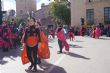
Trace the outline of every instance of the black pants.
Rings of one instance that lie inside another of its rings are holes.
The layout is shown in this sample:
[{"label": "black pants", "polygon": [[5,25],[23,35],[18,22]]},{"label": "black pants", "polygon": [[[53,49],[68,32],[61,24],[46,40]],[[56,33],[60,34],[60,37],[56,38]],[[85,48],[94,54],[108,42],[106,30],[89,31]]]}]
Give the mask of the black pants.
[{"label": "black pants", "polygon": [[14,40],[14,47],[16,47],[18,42],[16,37],[15,39],[14,37],[13,42]]},{"label": "black pants", "polygon": [[4,39],[5,44],[4,42],[2,49],[3,47],[3,52],[8,52],[8,46],[5,46],[8,44],[9,40],[8,39]]},{"label": "black pants", "polygon": [[58,38],[59,49],[60,47],[60,53],[62,53],[62,40],[61,42]]},{"label": "black pants", "polygon": [[4,44],[2,48],[4,49],[1,51],[5,52],[8,52],[8,47],[5,47]]},{"label": "black pants", "polygon": [[37,60],[37,57],[38,45],[37,45],[34,47],[25,46],[27,47],[27,54],[28,58],[31,63],[31,65],[35,66],[33,67],[36,68],[38,58]]},{"label": "black pants", "polygon": [[85,32],[82,32],[82,36],[86,35],[85,34]]}]

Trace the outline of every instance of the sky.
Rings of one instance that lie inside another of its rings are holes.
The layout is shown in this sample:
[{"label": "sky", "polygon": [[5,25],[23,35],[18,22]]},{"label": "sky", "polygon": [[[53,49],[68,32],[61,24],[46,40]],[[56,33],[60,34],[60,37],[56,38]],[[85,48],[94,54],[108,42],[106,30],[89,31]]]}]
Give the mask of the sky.
[{"label": "sky", "polygon": [[[12,9],[16,10],[16,5],[15,0],[2,0],[3,2],[3,10],[7,11]],[[37,10],[41,8],[41,4],[44,3],[46,4],[44,5],[48,5],[49,4],[49,0],[36,0],[37,6]]]}]

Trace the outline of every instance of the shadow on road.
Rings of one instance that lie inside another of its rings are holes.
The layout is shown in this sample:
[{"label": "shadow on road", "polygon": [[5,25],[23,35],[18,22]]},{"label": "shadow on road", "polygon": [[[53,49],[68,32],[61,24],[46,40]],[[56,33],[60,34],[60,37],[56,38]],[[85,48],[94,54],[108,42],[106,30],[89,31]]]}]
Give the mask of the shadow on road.
[{"label": "shadow on road", "polygon": [[78,45],[69,44],[70,48],[84,48]]},{"label": "shadow on road", "polygon": [[[44,60],[43,59],[42,64],[38,65],[40,68],[41,69],[43,70],[41,70],[37,69],[39,70],[35,73],[67,73],[64,69],[64,68],[51,64]],[[29,73],[34,73],[30,71],[31,72],[26,72]]]},{"label": "shadow on road", "polygon": [[110,40],[109,38],[100,38],[98,39],[105,40]]},{"label": "shadow on road", "polygon": [[9,49],[9,52],[2,52],[2,49],[0,49],[0,64],[3,65],[9,62],[11,60],[4,60],[4,58],[8,58],[14,61],[16,60],[14,58],[22,56],[21,55],[21,51],[23,51],[19,48],[20,49]]},{"label": "shadow on road", "polygon": [[83,42],[85,41],[81,41],[77,40],[74,42]]},{"label": "shadow on road", "polygon": [[80,58],[88,60],[89,60],[91,59],[84,56],[80,55],[70,52],[69,53],[68,55],[72,57]]}]

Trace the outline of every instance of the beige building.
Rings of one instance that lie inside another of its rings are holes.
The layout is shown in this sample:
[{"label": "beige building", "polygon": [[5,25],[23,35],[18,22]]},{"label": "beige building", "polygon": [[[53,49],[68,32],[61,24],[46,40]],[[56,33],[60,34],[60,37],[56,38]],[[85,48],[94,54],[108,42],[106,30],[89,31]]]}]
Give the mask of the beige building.
[{"label": "beige building", "polygon": [[33,10],[34,13],[37,9],[36,8],[36,0],[16,0],[16,15],[23,18],[29,14],[30,12],[31,14]]},{"label": "beige building", "polygon": [[49,5],[45,5],[44,2],[41,6],[41,9],[40,9],[36,11],[36,20],[37,18],[38,22],[39,20],[42,25],[43,26],[54,27],[55,25],[55,24],[52,17],[51,13],[49,11],[49,7],[48,9]]},{"label": "beige building", "polygon": [[36,13],[36,18],[37,20],[45,18],[48,18],[50,15],[48,5],[45,5],[44,2],[41,6],[41,9],[37,10]]},{"label": "beige building", "polygon": [[71,25],[74,26],[81,26],[82,22],[81,23],[82,20],[80,19],[84,19],[85,22],[83,23],[88,24],[96,24],[101,23],[106,24],[104,23],[109,24],[110,24],[110,0],[70,0],[71,2]]}]

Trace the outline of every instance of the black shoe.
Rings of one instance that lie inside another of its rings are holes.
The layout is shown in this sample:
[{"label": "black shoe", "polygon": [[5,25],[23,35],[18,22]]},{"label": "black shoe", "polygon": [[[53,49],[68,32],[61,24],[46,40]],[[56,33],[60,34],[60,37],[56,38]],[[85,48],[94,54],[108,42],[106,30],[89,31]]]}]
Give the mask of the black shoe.
[{"label": "black shoe", "polygon": [[31,70],[33,67],[33,65],[32,65],[28,67],[29,68],[24,71],[31,71]]},{"label": "black shoe", "polygon": [[57,54],[62,54],[62,52],[58,51]]},{"label": "black shoe", "polygon": [[8,52],[8,49],[4,48],[6,49],[3,49],[3,52]]},{"label": "black shoe", "polygon": [[35,72],[37,72],[37,70],[38,69],[34,68],[30,71]]}]

